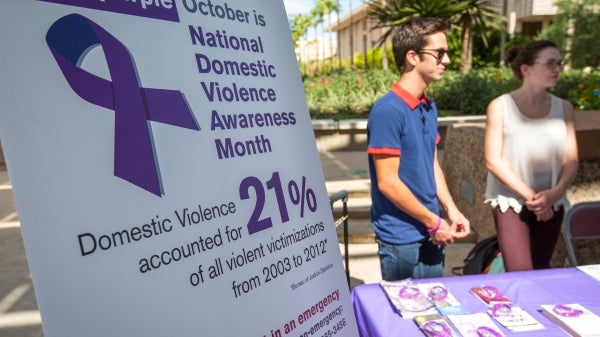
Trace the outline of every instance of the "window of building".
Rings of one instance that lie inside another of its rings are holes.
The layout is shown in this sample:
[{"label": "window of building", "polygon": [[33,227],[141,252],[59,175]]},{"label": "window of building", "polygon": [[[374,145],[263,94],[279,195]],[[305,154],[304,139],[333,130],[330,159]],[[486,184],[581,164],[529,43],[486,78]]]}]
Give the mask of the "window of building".
[{"label": "window of building", "polygon": [[522,34],[525,36],[530,36],[532,37],[537,35],[542,29],[542,22],[537,21],[539,22],[523,22],[522,25]]}]

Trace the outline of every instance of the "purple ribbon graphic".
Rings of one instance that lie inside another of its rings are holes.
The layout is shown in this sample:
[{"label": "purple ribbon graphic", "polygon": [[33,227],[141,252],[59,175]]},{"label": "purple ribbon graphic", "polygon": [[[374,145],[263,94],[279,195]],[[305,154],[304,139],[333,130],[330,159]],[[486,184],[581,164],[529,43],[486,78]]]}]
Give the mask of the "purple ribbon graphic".
[{"label": "purple ribbon graphic", "polygon": [[159,0],[161,1],[143,0],[139,1],[135,0],[40,0],[38,1],[94,9],[109,12],[119,13],[175,22],[179,22],[179,17],[176,6],[175,1],[171,0]]},{"label": "purple ribbon graphic", "polygon": [[[45,39],[67,81],[76,94],[88,102],[115,111],[114,168],[115,175],[160,197],[163,193],[158,164],[155,154],[149,121],[153,121],[194,130],[200,130],[192,112],[189,108],[182,93],[175,90],[148,88],[141,87],[138,81],[134,60],[125,46],[96,23],[78,14],[70,14],[59,19],[49,29]],[[78,67],[89,50],[98,45],[102,46],[110,75],[111,81],[99,77]]]}]

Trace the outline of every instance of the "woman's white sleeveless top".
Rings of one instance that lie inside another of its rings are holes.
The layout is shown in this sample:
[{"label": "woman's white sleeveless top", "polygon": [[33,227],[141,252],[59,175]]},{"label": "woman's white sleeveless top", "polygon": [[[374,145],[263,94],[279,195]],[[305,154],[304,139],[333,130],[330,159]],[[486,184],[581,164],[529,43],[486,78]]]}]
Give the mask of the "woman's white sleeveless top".
[{"label": "woman's white sleeveless top", "polygon": [[[503,140],[502,158],[510,165],[512,170],[527,184],[536,191],[542,191],[555,186],[561,172],[562,162],[567,134],[566,124],[561,99],[552,94],[550,113],[543,118],[535,119],[527,117],[520,112],[512,97],[507,93],[500,97],[504,107]],[[494,207],[499,206],[503,213],[511,206],[516,213],[520,213],[524,203],[523,199],[496,179],[492,174],[488,172],[485,199]],[[553,206],[567,205],[566,194]]]}]

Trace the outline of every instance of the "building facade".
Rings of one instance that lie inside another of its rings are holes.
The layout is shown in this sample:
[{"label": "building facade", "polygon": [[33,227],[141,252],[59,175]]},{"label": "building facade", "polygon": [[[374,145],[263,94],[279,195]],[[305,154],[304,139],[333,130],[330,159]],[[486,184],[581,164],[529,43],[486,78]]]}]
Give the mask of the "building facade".
[{"label": "building facade", "polygon": [[[550,25],[557,9],[554,5],[554,0],[498,0],[494,2],[494,9],[500,14],[506,16],[508,20],[507,33],[511,36],[518,34],[529,36],[533,36],[543,29]],[[368,50],[377,47],[384,30],[372,30],[376,23],[376,21],[368,17],[368,5],[362,4],[345,17],[341,18],[339,24],[333,25],[326,30],[336,34],[339,45],[339,51],[341,58],[345,59],[358,53],[364,53]]]}]

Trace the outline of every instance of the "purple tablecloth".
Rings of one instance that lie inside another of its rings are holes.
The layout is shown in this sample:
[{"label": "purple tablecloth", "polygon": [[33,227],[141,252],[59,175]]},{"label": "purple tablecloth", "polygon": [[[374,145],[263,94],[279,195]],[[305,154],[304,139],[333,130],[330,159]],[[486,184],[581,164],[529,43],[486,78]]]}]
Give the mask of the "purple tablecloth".
[{"label": "purple tablecloth", "polygon": [[[542,330],[526,332],[512,332],[497,324],[506,336],[533,337],[540,337],[569,336],[563,330],[548,319],[539,312],[541,304],[572,303],[579,303],[600,316],[600,282],[575,268],[560,268],[539,271],[515,272],[501,274],[462,276],[415,280],[416,283],[442,282],[470,313],[485,312],[487,306],[468,291],[472,288],[486,284],[491,285],[503,291],[515,304],[525,310],[546,327]],[[355,287],[352,292],[352,299],[360,335],[361,337],[424,336],[413,320],[402,318],[392,306],[379,284],[368,284]]]}]

